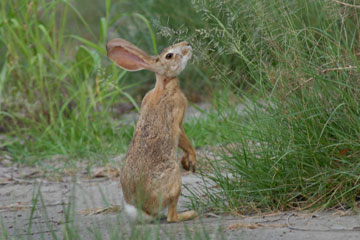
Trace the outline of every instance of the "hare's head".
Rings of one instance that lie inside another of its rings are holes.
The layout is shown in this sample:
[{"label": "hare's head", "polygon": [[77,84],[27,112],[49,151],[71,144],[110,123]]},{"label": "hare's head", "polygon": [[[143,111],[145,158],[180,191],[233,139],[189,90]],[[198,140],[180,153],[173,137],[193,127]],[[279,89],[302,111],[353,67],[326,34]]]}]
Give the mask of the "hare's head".
[{"label": "hare's head", "polygon": [[192,56],[192,49],[190,45],[186,42],[181,42],[173,45],[163,50],[161,54],[157,56],[150,56],[143,51],[132,44],[122,39],[118,38],[110,41],[107,45],[107,54],[109,58],[113,61],[119,66],[127,70],[132,71],[136,71],[146,69],[167,77],[174,77],[178,75],[183,71],[186,66],[187,62]]}]

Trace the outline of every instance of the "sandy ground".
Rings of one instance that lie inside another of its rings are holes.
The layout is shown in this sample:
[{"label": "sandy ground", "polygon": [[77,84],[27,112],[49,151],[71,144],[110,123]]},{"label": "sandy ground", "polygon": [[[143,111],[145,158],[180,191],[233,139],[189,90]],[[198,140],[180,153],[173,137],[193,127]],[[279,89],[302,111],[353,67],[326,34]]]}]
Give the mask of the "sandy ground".
[{"label": "sandy ground", "polygon": [[[196,236],[201,238],[220,239],[252,239],[256,240],[265,239],[314,239],[321,240],[344,239],[342,240],[360,239],[360,215],[350,215],[339,212],[321,212],[313,214],[297,212],[276,213],[260,216],[247,216],[239,217],[228,215],[217,215],[210,213],[204,213],[198,219],[182,223],[175,223],[169,224],[164,220],[151,224],[129,224],[127,217],[121,210],[122,195],[118,177],[110,177],[100,173],[97,178],[88,178],[83,176],[63,178],[62,181],[50,181],[43,178],[32,178],[37,170],[29,168],[17,169],[13,167],[0,166],[0,239],[62,239],[72,233],[72,239],[111,239],[141,239],[149,234],[149,240],[160,236],[159,239],[182,239]],[[183,185],[190,189],[194,188],[202,181],[197,174],[184,174],[183,179]],[[179,211],[186,210],[187,200],[182,196],[179,202]],[[187,190],[183,187],[183,194],[187,195]]]}]

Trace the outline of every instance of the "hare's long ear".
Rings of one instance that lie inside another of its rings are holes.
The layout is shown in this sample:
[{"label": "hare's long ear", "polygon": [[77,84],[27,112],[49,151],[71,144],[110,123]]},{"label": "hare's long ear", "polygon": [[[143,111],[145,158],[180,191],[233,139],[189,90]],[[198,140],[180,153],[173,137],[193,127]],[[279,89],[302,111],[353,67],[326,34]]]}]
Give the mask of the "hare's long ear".
[{"label": "hare's long ear", "polygon": [[131,43],[119,38],[112,40],[108,42],[106,46],[108,58],[115,62],[119,66],[127,70],[132,71],[136,71],[144,69],[152,70],[150,68],[152,61],[152,57],[151,57],[143,51],[132,44]]}]

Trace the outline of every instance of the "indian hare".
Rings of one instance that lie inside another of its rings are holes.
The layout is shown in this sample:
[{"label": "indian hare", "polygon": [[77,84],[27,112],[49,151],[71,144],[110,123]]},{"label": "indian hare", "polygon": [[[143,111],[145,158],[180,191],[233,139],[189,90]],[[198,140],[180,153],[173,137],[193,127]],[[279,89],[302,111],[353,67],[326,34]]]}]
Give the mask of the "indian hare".
[{"label": "indian hare", "polygon": [[119,66],[130,71],[136,71],[144,69],[152,71],[156,74],[156,83],[155,88],[148,92],[142,101],[141,108],[141,113],[135,129],[134,134],[121,171],[121,183],[125,202],[125,210],[132,218],[137,217],[139,209],[145,219],[149,220],[157,216],[162,209],[168,207],[167,222],[175,222],[189,220],[198,216],[194,210],[181,213],[177,213],[177,205],[181,190],[181,173],[179,163],[177,159],[177,149],[178,145],[185,153],[181,161],[183,169],[195,171],[196,161],[195,151],[186,136],[182,125],[187,104],[187,99],[179,88],[179,81],[177,76],[183,71],[192,54],[192,47],[186,42],[181,42],[168,47],[159,56],[150,56],[146,53],[129,42],[122,39],[114,39],[107,43],[107,56]]}]

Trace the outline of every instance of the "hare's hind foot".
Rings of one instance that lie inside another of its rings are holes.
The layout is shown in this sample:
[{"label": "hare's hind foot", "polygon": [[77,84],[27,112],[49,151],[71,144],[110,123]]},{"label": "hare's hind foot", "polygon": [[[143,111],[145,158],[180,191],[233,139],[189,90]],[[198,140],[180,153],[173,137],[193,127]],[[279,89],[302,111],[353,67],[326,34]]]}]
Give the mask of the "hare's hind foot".
[{"label": "hare's hind foot", "polygon": [[194,211],[187,211],[182,213],[178,213],[177,210],[178,198],[179,200],[180,191],[179,191],[177,196],[173,198],[169,201],[168,207],[168,211],[167,222],[171,223],[172,222],[178,222],[190,220],[194,219],[198,216],[196,212]]},{"label": "hare's hind foot", "polygon": [[188,211],[178,214],[179,218],[179,221],[185,221],[194,219],[198,216],[196,212],[192,210],[190,211]]},{"label": "hare's hind foot", "polygon": [[188,211],[176,214],[176,216],[169,217],[168,215],[167,222],[171,223],[176,222],[180,222],[194,219],[198,216],[196,212],[192,210],[190,211]]},{"label": "hare's hind foot", "polygon": [[171,201],[168,207],[168,211],[167,222],[171,223],[172,222],[178,222],[190,220],[194,219],[198,216],[196,212],[194,211],[187,211],[182,213],[178,213],[177,210],[177,204],[178,198],[176,198]]}]

